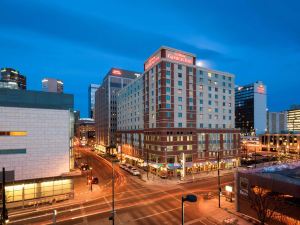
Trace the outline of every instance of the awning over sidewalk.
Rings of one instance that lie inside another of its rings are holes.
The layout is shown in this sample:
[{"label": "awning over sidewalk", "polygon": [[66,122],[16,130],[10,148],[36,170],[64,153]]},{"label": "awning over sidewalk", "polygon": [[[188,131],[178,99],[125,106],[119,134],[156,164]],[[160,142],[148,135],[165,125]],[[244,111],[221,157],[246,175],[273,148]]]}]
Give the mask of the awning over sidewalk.
[{"label": "awning over sidewalk", "polygon": [[181,164],[177,163],[169,163],[168,165],[167,163],[167,168],[171,170],[177,169],[181,168]]}]

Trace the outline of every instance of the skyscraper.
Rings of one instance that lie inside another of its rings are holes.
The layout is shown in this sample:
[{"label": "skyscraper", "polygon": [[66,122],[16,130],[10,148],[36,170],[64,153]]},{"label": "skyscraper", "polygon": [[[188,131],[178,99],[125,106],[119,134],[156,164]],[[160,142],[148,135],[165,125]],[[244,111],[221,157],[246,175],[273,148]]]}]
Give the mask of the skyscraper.
[{"label": "skyscraper", "polygon": [[103,151],[107,151],[114,152],[116,145],[116,141],[115,134],[117,127],[117,112],[116,95],[119,90],[127,85],[139,76],[141,74],[136,72],[121,69],[117,68],[112,68],[107,74],[104,78],[101,85],[98,89],[95,94],[95,120],[96,142],[96,146],[99,150]]},{"label": "skyscraper", "polygon": [[278,134],[283,132],[287,130],[287,111],[282,111],[284,112],[267,112],[267,132],[273,134]]},{"label": "skyscraper", "polygon": [[20,74],[20,72],[12,68],[2,68],[1,71],[1,81],[8,82],[17,83],[18,87],[18,89],[21,89],[26,90],[26,78],[25,76]]},{"label": "skyscraper", "polygon": [[257,81],[257,82],[243,86],[239,86],[235,88],[235,124],[236,128],[240,128],[242,134],[247,135],[254,135],[261,134],[267,131],[267,100],[267,89],[265,85],[261,81]]},{"label": "skyscraper", "polygon": [[60,80],[53,78],[44,78],[42,81],[42,90],[46,92],[52,92],[59,93],[63,93],[64,85],[63,87],[63,82]]},{"label": "skyscraper", "polygon": [[89,118],[94,118],[94,114],[95,100],[95,93],[100,86],[101,85],[94,84],[90,84],[88,91],[88,114]]},{"label": "skyscraper", "polygon": [[294,105],[292,106],[291,106],[290,110],[287,111],[287,125],[288,131],[295,132],[300,132],[300,105]]}]

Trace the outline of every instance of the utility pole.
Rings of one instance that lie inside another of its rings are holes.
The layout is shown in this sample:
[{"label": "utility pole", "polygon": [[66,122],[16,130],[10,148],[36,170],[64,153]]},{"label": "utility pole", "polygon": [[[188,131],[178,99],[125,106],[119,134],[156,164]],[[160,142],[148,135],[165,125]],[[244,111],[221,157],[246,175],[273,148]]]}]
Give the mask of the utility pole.
[{"label": "utility pole", "polygon": [[220,170],[219,166],[220,162],[220,158],[219,154],[220,152],[220,148],[218,151],[217,157],[218,155],[217,160],[218,166],[217,164],[218,172],[218,207],[221,208],[221,201],[220,197],[221,193],[220,180]]},{"label": "utility pole", "polygon": [[147,153],[145,154],[147,154],[146,158],[147,162],[147,180],[149,180],[149,156],[148,147],[147,149]]},{"label": "utility pole", "polygon": [[8,215],[6,207],[6,203],[5,188],[5,181],[6,183],[5,176],[5,169],[3,166],[2,171],[2,209],[1,220],[1,224],[5,225],[8,221]]},{"label": "utility pole", "polygon": [[114,183],[114,160],[110,161],[112,162],[112,214],[109,218],[109,220],[112,220],[112,225],[116,224],[115,223],[115,204],[114,200],[115,196]]}]

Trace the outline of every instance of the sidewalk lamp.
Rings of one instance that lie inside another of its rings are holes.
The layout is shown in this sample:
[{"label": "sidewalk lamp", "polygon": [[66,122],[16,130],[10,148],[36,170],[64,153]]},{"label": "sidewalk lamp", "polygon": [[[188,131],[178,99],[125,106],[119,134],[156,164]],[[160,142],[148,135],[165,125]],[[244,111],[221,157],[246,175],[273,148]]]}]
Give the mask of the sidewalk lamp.
[{"label": "sidewalk lamp", "polygon": [[182,196],[182,225],[184,225],[184,203],[185,201],[190,202],[196,202],[197,200],[197,196],[192,194],[188,194],[190,195]]},{"label": "sidewalk lamp", "polygon": [[229,199],[230,202],[232,202],[232,197],[233,187],[231,186],[226,185],[225,187],[226,195],[226,199]]}]

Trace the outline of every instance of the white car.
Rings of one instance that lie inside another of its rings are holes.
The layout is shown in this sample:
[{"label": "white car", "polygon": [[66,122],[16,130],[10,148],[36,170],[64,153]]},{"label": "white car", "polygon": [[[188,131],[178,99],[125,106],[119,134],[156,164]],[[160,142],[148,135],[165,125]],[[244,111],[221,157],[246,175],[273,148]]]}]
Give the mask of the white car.
[{"label": "white car", "polygon": [[132,168],[130,171],[131,174],[135,176],[140,175],[140,173],[136,168]]},{"label": "white car", "polygon": [[120,164],[119,166],[120,168],[125,169],[126,167],[126,165],[124,164]]}]

